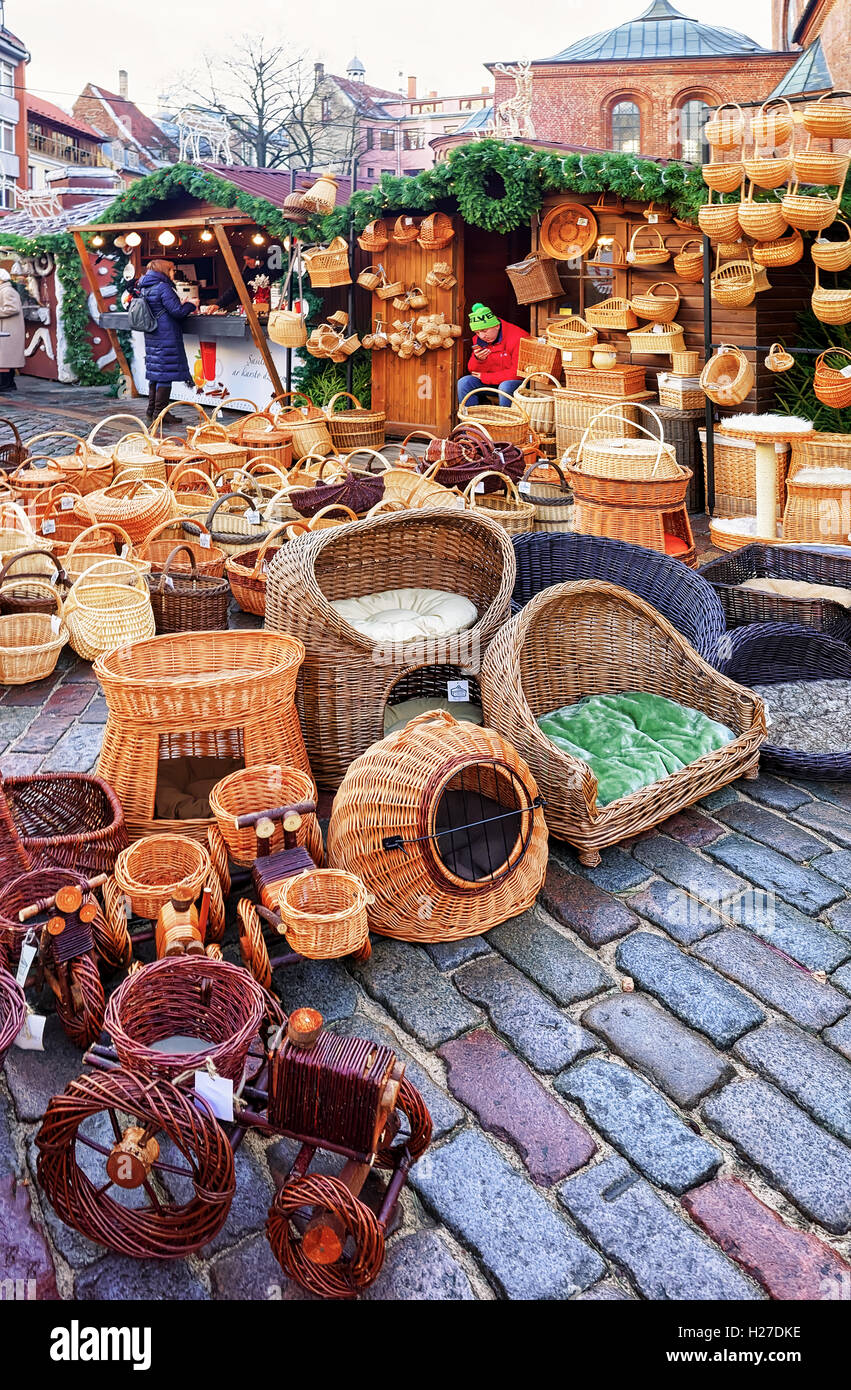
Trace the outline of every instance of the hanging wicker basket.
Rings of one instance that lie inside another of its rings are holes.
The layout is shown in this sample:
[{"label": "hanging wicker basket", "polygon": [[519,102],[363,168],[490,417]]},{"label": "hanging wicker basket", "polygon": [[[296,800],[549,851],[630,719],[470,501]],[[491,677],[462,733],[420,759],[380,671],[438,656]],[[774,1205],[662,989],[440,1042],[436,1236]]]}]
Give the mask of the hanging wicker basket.
[{"label": "hanging wicker basket", "polygon": [[833,409],[844,409],[851,406],[851,372],[847,375],[843,375],[843,369],[829,364],[829,360],[844,359],[843,367],[846,372],[851,366],[851,352],[843,348],[829,348],[818,356],[815,366],[813,387],[816,397],[824,404]]},{"label": "hanging wicker basket", "polygon": [[507,265],[506,272],[513,288],[518,305],[535,303],[555,298],[562,294],[562,286],[559,274],[557,261],[533,250],[523,261]]},{"label": "hanging wicker basket", "polygon": [[741,186],[744,177],[745,167],[742,161],[728,162],[713,162],[702,165],[702,173],[704,181],[708,187],[718,192],[733,192]]},{"label": "hanging wicker basket", "polygon": [[726,204],[720,201],[712,203],[712,191],[710,188],[709,201],[698,209],[698,226],[712,241],[733,242],[741,235],[738,214],[740,201]]},{"label": "hanging wicker basket", "polygon": [[799,183],[794,183],[781,201],[783,215],[790,226],[802,231],[822,231],[833,223],[836,218],[841,199],[833,200],[826,194],[802,194],[799,190]]},{"label": "hanging wicker basket", "polygon": [[[822,151],[815,151],[808,147],[806,151],[796,153],[793,158],[794,175],[797,181],[802,184],[817,186],[838,186],[843,183],[848,169],[849,156]],[[813,144],[811,136],[809,145]]]},{"label": "hanging wicker basket", "polygon": [[[627,262],[637,268],[652,268],[666,263],[670,258],[670,253],[657,226],[646,225],[636,227],[631,236],[626,257]],[[639,245],[639,238],[643,238],[643,244]]]},{"label": "hanging wicker basket", "polygon": [[794,357],[786,351],[781,343],[773,343],[764,361],[765,367],[774,373],[781,374],[791,369],[794,365]]},{"label": "hanging wicker basket", "polygon": [[813,262],[821,269],[833,272],[843,272],[851,266],[851,226],[843,217],[837,217],[836,223],[845,229],[844,239],[834,241],[819,237],[811,243],[810,252]]},{"label": "hanging wicker basket", "polygon": [[802,259],[804,251],[804,242],[799,230],[793,229],[790,235],[781,237],[775,240],[757,242],[751,249],[753,260],[759,265],[765,268],[775,268],[794,265]]},{"label": "hanging wicker basket", "polygon": [[380,252],[386,249],[390,239],[386,223],[380,218],[369,223],[357,238],[359,246],[366,252]]},{"label": "hanging wicker basket", "polygon": [[693,238],[685,242],[675,255],[673,261],[674,269],[680,280],[693,283],[701,282],[703,278],[703,247],[700,239]]},{"label": "hanging wicker basket", "polygon": [[814,314],[822,322],[837,326],[844,325],[851,322],[851,288],[839,288],[827,289],[820,284],[820,268],[816,265],[815,278],[815,286],[811,296],[811,306]]},{"label": "hanging wicker basket", "polygon": [[757,241],[774,241],[781,237],[788,229],[788,224],[780,202],[769,200],[755,201],[753,195],[754,189],[752,183],[748,189],[747,197],[739,204],[738,215],[739,225],[745,234]]},{"label": "hanging wicker basket", "polygon": [[[645,291],[633,295],[630,302],[635,313],[640,318],[659,323],[669,323],[675,319],[680,305],[680,295],[675,285],[670,282],[656,282]],[[668,290],[669,294],[661,295],[656,292],[663,289]]]},{"label": "hanging wicker basket", "polygon": [[794,116],[791,105],[786,98],[775,98],[764,102],[751,122],[751,136],[755,147],[766,147],[779,148],[789,140],[794,130]]},{"label": "hanging wicker basket", "polygon": [[349,248],[344,238],[337,236],[326,247],[320,246],[303,251],[302,258],[312,288],[331,288],[352,283],[349,267]]},{"label": "hanging wicker basket", "polygon": [[703,136],[713,149],[728,151],[741,144],[745,131],[745,117],[740,106],[733,102],[719,107],[704,127]]},{"label": "hanging wicker basket", "polygon": [[746,259],[733,259],[722,264],[720,259],[721,249],[720,243],[716,248],[716,263],[711,278],[711,292],[713,300],[724,307],[737,308],[744,308],[752,303],[756,294],[756,278],[749,247]]},{"label": "hanging wicker basket", "polygon": [[413,217],[407,214],[401,214],[395,221],[392,233],[392,238],[395,243],[402,245],[411,244],[417,240],[419,233],[419,228]]},{"label": "hanging wicker basket", "polygon": [[425,217],[420,224],[417,240],[419,245],[424,249],[434,251],[444,249],[453,240],[455,233],[451,218],[442,212],[435,212]]},{"label": "hanging wicker basket", "polygon": [[715,404],[722,406],[731,406],[741,404],[749,394],[754,385],[755,377],[753,366],[748,360],[742,350],[735,346],[722,344],[705,365],[700,377],[700,387]]},{"label": "hanging wicker basket", "polygon": [[743,160],[743,172],[753,186],[768,190],[775,189],[789,182],[792,171],[792,158],[780,158],[754,155],[754,157]]},{"label": "hanging wicker basket", "polygon": [[803,126],[811,136],[842,140],[851,139],[851,106],[848,101],[825,94],[815,102],[805,105],[802,114]]}]

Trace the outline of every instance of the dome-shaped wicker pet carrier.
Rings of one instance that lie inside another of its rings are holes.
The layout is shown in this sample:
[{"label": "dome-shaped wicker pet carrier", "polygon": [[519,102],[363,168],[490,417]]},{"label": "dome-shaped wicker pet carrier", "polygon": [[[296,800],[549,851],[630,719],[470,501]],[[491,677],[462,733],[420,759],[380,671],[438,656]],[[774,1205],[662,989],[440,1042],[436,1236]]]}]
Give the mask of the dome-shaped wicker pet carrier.
[{"label": "dome-shaped wicker pet carrier", "polygon": [[375,899],[369,910],[369,929],[383,935],[416,942],[450,941],[481,933],[532,906],[543,882],[547,861],[547,834],[536,782],[515,749],[495,732],[437,711],[419,716],[366,751],[351,766],[334,800],[328,835],[328,863],[358,875]]}]

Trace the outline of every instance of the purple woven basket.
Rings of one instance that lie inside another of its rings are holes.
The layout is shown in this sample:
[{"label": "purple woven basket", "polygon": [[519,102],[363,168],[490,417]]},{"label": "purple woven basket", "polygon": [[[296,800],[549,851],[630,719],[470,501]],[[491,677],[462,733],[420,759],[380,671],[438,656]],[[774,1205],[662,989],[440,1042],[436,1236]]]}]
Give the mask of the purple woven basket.
[{"label": "purple woven basket", "polygon": [[[840,679],[851,680],[851,648],[844,643],[802,625],[792,624],[762,623],[741,627],[727,633],[720,643],[716,663],[717,669],[741,685],[748,687],[786,682]],[[760,749],[761,764],[768,769],[812,780],[851,780],[851,747],[848,752],[817,754],[785,748],[765,742]]]}]

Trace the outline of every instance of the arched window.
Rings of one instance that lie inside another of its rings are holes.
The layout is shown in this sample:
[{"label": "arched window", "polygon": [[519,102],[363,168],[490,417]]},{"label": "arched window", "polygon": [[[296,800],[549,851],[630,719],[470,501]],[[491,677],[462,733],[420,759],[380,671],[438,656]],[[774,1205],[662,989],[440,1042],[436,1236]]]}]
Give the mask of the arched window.
[{"label": "arched window", "polygon": [[635,153],[640,151],[641,131],[641,120],[639,106],[632,101],[624,100],[614,105],[611,114],[611,148],[616,151]]},{"label": "arched window", "polygon": [[694,98],[687,101],[681,106],[679,114],[680,128],[680,153],[683,160],[694,163],[706,162],[708,158],[708,146],[704,136],[704,129],[710,114],[710,108],[706,102],[698,98]]}]

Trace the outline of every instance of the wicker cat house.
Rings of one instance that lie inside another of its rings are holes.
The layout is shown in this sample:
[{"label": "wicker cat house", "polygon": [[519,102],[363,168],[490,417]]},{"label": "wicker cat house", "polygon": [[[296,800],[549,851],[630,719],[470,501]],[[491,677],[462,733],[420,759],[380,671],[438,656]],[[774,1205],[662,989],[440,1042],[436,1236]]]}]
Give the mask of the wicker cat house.
[{"label": "wicker cat house", "polygon": [[[427,696],[435,670],[442,674],[444,695],[448,676],[475,674],[488,643],[508,615],[515,574],[514,552],[506,529],[491,521],[465,512],[440,509],[389,513],[298,539],[280,549],[268,573],[266,629],[291,634],[304,644],[305,656],[297,687],[297,704],[314,776],[320,788],[337,789],[352,761],[384,735],[385,705],[396,703],[403,686],[406,699],[415,697],[418,678]],[[331,603],[383,590],[427,587],[464,596],[474,604],[478,615],[474,625],[453,635],[377,646],[337,614]]]},{"label": "wicker cat house", "polygon": [[[723,676],[702,659],[676,628],[639,595],[600,581],[588,580],[554,585],[538,593],[503,627],[486,654],[480,680],[487,723],[512,742],[529,766],[543,794],[549,832],[575,846],[582,864],[598,864],[602,848],[639,834],[739,777],[756,778],[766,728],[763,705],[759,698]],[[735,739],[669,775],[605,804],[597,804],[598,781],[588,764],[560,749],[538,728],[537,717],[589,696],[630,691],[649,691],[700,711],[730,728]]]},{"label": "wicker cat house", "polygon": [[374,900],[368,910],[370,929],[380,934],[415,942],[451,941],[483,932],[532,906],[542,885],[547,863],[547,831],[535,780],[512,746],[492,730],[467,722],[457,722],[446,711],[423,714],[376,744],[353,762],[335,797],[328,833],[328,863],[359,876]]},{"label": "wicker cat house", "polygon": [[224,631],[164,635],[111,650],[98,660],[93,670],[104,691],[108,714],[98,772],[114,789],[124,809],[129,839],[159,833],[187,835],[206,841],[207,827],[215,823],[203,790],[239,767],[278,762],[311,773],[294,704],[296,677],[304,655],[303,644],[287,634],[258,631]]}]

